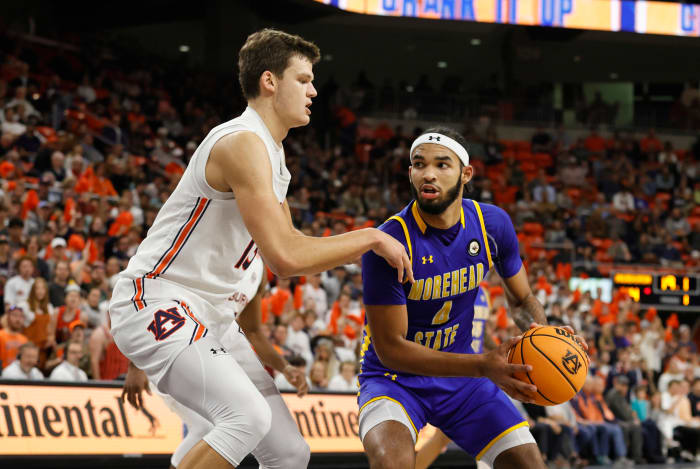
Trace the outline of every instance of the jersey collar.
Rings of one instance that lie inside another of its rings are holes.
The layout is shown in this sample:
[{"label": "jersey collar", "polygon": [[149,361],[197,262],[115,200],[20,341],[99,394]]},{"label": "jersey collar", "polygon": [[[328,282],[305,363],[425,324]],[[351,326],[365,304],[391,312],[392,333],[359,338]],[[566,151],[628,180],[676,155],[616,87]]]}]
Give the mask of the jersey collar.
[{"label": "jersey collar", "polygon": [[[414,201],[411,208],[411,212],[413,216],[415,221],[419,228],[422,234],[425,234],[426,228],[427,230],[427,225],[420,215],[417,205],[417,201]],[[463,229],[465,228],[465,223],[464,210],[462,205],[460,208],[460,222]]]}]

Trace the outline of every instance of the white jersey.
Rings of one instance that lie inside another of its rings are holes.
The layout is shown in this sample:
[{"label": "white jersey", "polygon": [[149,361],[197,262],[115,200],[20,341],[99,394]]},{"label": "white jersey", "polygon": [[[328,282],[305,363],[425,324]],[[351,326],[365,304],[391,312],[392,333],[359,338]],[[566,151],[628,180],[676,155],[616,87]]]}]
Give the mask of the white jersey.
[{"label": "white jersey", "polygon": [[[239,284],[253,261],[259,258],[255,244],[243,221],[233,192],[219,192],[208,185],[205,175],[205,166],[212,148],[219,139],[231,133],[246,131],[254,132],[265,144],[271,164],[273,189],[280,203],[284,202],[291,176],[286,166],[283,148],[277,145],[257,111],[248,107],[241,116],[215,127],[197,148],[180,182],[159,212],[151,228],[124,272],[120,274],[122,289],[117,285],[112,303],[123,301],[127,295],[137,310],[143,309],[149,297],[163,297],[168,292],[184,289],[199,296],[216,308],[225,306],[232,294],[239,289]],[[202,317],[202,322],[208,325],[223,319]],[[122,287],[126,280],[130,288]]]}]

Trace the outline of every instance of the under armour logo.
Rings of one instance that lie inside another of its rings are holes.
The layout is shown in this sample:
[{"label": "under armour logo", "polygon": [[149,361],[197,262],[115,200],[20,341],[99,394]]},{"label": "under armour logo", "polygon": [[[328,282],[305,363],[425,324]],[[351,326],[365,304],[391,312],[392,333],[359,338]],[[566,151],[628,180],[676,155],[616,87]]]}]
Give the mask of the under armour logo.
[{"label": "under armour logo", "polygon": [[433,135],[429,136],[428,140],[431,140],[432,142],[433,139],[439,142],[440,140],[440,136],[431,136]]},{"label": "under armour logo", "polygon": [[433,262],[433,255],[429,255],[428,257],[424,256],[422,256],[422,264],[430,263],[431,265]]},{"label": "under armour logo", "polygon": [[391,374],[387,372],[383,375],[386,377],[390,377],[392,381],[396,381],[397,375],[395,374]]},{"label": "under armour logo", "polygon": [[220,353],[224,354],[228,352],[222,347],[218,348],[211,348],[210,350],[212,353],[212,355],[216,355],[219,353]]}]

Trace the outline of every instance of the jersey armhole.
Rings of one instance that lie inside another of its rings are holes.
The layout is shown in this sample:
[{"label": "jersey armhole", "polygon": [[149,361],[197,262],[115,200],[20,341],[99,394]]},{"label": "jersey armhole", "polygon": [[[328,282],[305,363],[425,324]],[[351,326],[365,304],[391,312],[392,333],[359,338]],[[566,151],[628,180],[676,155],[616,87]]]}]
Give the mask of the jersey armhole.
[{"label": "jersey armhole", "polygon": [[215,133],[206,137],[202,145],[197,149],[196,153],[193,157],[191,163],[195,165],[193,168],[193,181],[196,187],[205,197],[213,199],[235,199],[234,192],[223,192],[212,188],[206,179],[206,166],[212,150],[216,143],[225,136],[244,131],[248,131],[254,133],[252,130],[235,126],[234,128],[222,129]]}]

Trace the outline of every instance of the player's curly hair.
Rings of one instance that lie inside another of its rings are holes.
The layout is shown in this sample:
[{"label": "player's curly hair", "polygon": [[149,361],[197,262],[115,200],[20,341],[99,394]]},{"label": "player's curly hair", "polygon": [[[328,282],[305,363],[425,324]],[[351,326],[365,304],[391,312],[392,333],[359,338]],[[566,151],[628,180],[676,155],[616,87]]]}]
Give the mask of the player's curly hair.
[{"label": "player's curly hair", "polygon": [[315,44],[296,35],[289,34],[275,29],[267,28],[249,35],[239,53],[238,66],[239,72],[238,77],[244,97],[248,100],[255,98],[260,94],[259,81],[261,75],[266,71],[271,71],[275,76],[281,77],[288,64],[290,58],[295,56],[306,57],[313,65],[320,60],[320,50]]}]

